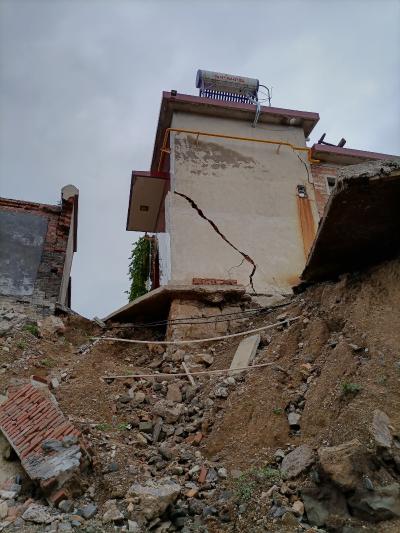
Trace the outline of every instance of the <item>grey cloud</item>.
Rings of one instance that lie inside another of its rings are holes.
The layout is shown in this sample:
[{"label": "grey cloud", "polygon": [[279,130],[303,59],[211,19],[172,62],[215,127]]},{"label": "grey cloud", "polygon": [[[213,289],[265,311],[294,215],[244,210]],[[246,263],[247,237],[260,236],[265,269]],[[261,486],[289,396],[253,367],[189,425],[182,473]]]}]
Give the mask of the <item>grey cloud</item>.
[{"label": "grey cloud", "polygon": [[85,316],[104,315],[126,302],[128,258],[132,241],[138,236],[124,231],[131,170],[149,168],[162,90],[175,89],[195,95],[194,78],[197,67],[254,76],[274,87],[273,105],[320,112],[321,120],[313,135],[313,141],[325,130],[334,142],[344,135],[352,147],[392,153],[399,152],[400,81],[399,2],[390,0],[362,1],[239,1],[51,0],[0,0],[0,173],[1,195],[38,201],[56,202],[62,185],[72,182],[81,188],[79,246],[73,269],[73,299],[75,308]]}]

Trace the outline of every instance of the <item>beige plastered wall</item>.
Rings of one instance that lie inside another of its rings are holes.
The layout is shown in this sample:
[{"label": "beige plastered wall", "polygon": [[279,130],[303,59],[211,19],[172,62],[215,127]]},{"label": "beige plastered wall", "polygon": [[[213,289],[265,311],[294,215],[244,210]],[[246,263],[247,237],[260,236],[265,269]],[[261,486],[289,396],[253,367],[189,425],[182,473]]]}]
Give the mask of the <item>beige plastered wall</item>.
[{"label": "beige plastered wall", "polygon": [[[252,258],[257,267],[253,279],[253,286],[257,293],[267,294],[288,293],[296,282],[305,264],[305,256],[297,203],[297,185],[306,185],[316,228],[318,223],[313,187],[308,181],[306,168],[300,158],[306,163],[311,177],[306,152],[294,152],[291,148],[256,143],[194,136],[176,132],[171,137],[171,189],[166,200],[166,230],[170,235],[171,268],[170,283],[192,283],[192,277],[234,279],[252,291],[249,278],[253,267],[238,251],[234,250],[186,200],[174,193],[179,192],[191,198],[210,220],[214,222],[222,234],[238,249]],[[180,113],[174,113],[172,127],[198,130],[231,135],[284,141],[300,146],[305,146],[304,131],[298,127],[261,124],[254,128],[248,122]]]}]

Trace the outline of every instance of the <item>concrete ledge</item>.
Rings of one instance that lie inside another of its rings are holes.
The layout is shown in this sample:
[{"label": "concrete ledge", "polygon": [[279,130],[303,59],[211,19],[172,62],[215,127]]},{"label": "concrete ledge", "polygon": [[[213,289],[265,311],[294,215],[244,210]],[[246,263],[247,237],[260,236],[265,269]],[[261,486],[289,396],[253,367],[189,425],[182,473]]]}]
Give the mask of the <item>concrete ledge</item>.
[{"label": "concrete ledge", "polygon": [[301,279],[308,283],[332,279],[343,273],[354,271],[397,256],[400,252],[400,159],[396,160],[376,161],[346,167],[338,174],[338,182],[327,204],[304,270]]},{"label": "concrete ledge", "polygon": [[241,300],[244,296],[246,292],[245,287],[240,285],[171,285],[173,284],[160,287],[142,296],[111,313],[102,320],[104,321],[127,322],[134,320],[162,320],[168,317],[171,300],[180,299],[197,300],[213,304],[218,304],[224,302],[233,302]]}]

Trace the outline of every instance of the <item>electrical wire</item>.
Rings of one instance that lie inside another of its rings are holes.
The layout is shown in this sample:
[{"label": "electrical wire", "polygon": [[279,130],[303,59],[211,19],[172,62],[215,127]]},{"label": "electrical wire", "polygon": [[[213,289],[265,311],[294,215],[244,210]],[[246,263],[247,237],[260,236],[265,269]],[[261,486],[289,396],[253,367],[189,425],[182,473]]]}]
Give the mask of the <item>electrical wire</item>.
[{"label": "electrical wire", "polygon": [[[138,328],[157,327],[171,325],[200,324],[220,322],[224,322],[232,320],[248,319],[249,317],[272,312],[276,309],[288,306],[291,302],[280,304],[274,306],[264,307],[257,309],[252,309],[239,312],[229,313],[225,313],[223,316],[219,315],[210,315],[207,317],[191,317],[179,318],[171,320],[154,321],[154,322],[114,326],[110,326],[106,329],[131,328]],[[228,318],[233,317],[235,318]]]},{"label": "electrical wire", "polygon": [[302,316],[295,316],[297,317],[290,318],[268,325],[240,332],[220,336],[202,339],[194,339],[166,341],[159,341],[135,339],[123,339],[115,337],[93,337],[94,340],[100,339],[102,341],[110,341],[136,344],[157,345],[184,345],[218,341],[250,334],[255,333],[278,326],[290,325],[294,321],[299,320]]}]

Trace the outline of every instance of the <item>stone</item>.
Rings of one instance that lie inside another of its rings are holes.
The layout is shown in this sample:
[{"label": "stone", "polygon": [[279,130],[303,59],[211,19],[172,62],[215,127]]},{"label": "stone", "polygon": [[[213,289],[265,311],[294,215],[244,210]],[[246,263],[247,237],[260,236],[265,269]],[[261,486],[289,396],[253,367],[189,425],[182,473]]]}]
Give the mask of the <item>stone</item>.
[{"label": "stone", "polygon": [[201,353],[199,354],[191,355],[190,358],[191,362],[192,362],[196,364],[203,364],[207,366],[209,366],[213,363],[214,359],[214,357],[210,354],[205,353]]},{"label": "stone", "polygon": [[2,520],[6,518],[8,514],[8,506],[7,502],[4,501],[0,503],[0,520]]},{"label": "stone", "polygon": [[66,435],[68,436],[64,436],[62,440],[62,443],[64,447],[69,447],[78,443],[78,437],[75,435]]},{"label": "stone", "polygon": [[394,483],[390,485],[380,487],[376,487],[374,491],[370,491],[365,489],[358,490],[348,499],[348,503],[354,516],[363,520],[374,522],[382,521],[400,517],[400,483]]},{"label": "stone", "polygon": [[53,315],[50,315],[43,319],[37,321],[38,328],[40,337],[46,337],[51,336],[55,334],[63,334],[66,328],[61,318]]},{"label": "stone", "polygon": [[294,412],[290,412],[288,415],[288,420],[289,426],[293,429],[299,429],[300,427],[301,414]]},{"label": "stone", "polygon": [[78,514],[87,520],[91,519],[97,512],[97,507],[94,503],[89,503],[83,507],[78,509],[77,514]]},{"label": "stone", "polygon": [[50,515],[45,506],[37,504],[31,504],[25,511],[22,516],[23,520],[34,523],[41,524],[45,523],[51,519]]},{"label": "stone", "polygon": [[132,533],[140,533],[141,529],[139,524],[138,523],[138,522],[132,520],[128,520],[128,531]]},{"label": "stone", "polygon": [[300,500],[296,500],[292,505],[292,510],[296,516],[303,516],[304,512],[304,505],[302,501]]},{"label": "stone", "polygon": [[144,433],[151,434],[153,433],[153,425],[151,421],[142,421],[144,422],[140,422],[138,427],[140,431]]},{"label": "stone", "polygon": [[301,496],[303,500],[304,506],[308,521],[311,525],[320,527],[324,525],[334,517],[345,519],[350,517],[345,497],[342,492],[332,485],[327,484],[319,487],[315,487],[305,488],[301,490]]},{"label": "stone", "polygon": [[389,426],[392,424],[389,418],[382,410],[376,409],[373,414],[373,418],[370,430],[376,444],[379,448],[390,449],[393,442],[393,438]]},{"label": "stone", "polygon": [[135,393],[134,398],[135,402],[139,403],[140,404],[144,402],[146,398],[146,394],[141,391],[139,391]]},{"label": "stone", "polygon": [[167,479],[156,482],[152,480],[148,480],[147,483],[142,485],[138,483],[133,484],[128,491],[128,495],[139,498],[141,511],[147,520],[151,520],[158,517],[163,514],[170,505],[175,502],[179,495],[181,490],[181,486],[171,480]]},{"label": "stone", "polygon": [[274,455],[275,461],[280,462],[282,461],[285,456],[285,454],[284,450],[280,449],[279,449],[275,451]]},{"label": "stone", "polygon": [[3,500],[10,500],[15,499],[18,494],[19,491],[11,490],[0,490],[0,498]]},{"label": "stone", "polygon": [[59,380],[56,378],[52,378],[50,382],[51,388],[56,389],[60,386]]},{"label": "stone", "polygon": [[182,401],[182,394],[179,385],[175,383],[168,384],[168,388],[166,398],[169,401],[176,403],[181,403]]},{"label": "stone", "polygon": [[281,465],[281,471],[287,478],[291,479],[296,477],[303,472],[310,466],[314,463],[314,453],[311,447],[305,444],[298,447],[283,458]]},{"label": "stone", "polygon": [[183,411],[183,404],[179,403],[174,404],[165,400],[159,400],[153,407],[153,413],[158,416],[162,417],[167,424],[173,424],[178,421]]},{"label": "stone", "polygon": [[69,513],[73,510],[74,506],[73,502],[71,500],[65,499],[61,501],[60,501],[58,505],[58,508],[64,513]]},{"label": "stone", "polygon": [[218,475],[219,477],[224,479],[227,478],[228,474],[227,475],[227,470],[224,468],[219,468],[218,471]]},{"label": "stone", "polygon": [[57,529],[51,529],[49,532],[49,533],[57,531],[58,532],[68,532],[73,530],[73,527],[72,522],[66,521],[64,521],[59,524],[58,523]]},{"label": "stone", "polygon": [[119,510],[116,504],[115,500],[108,500],[105,504],[106,511],[105,512],[102,517],[103,523],[118,522],[123,521],[124,517],[123,513]]},{"label": "stone", "polygon": [[358,487],[361,483],[362,478],[368,469],[366,465],[364,448],[358,439],[353,440],[334,447],[323,447],[318,450],[318,455],[321,468],[325,475],[329,477],[337,486],[344,490],[353,490]]},{"label": "stone", "polygon": [[184,359],[186,354],[184,350],[180,349],[179,349],[172,353],[168,353],[165,357],[166,362],[167,361],[174,362],[179,363],[177,362],[182,362]]},{"label": "stone", "polygon": [[298,520],[292,512],[288,512],[287,510],[282,516],[281,521],[285,526],[294,527],[298,526],[299,522]]},{"label": "stone", "polygon": [[214,393],[215,397],[220,398],[227,398],[229,394],[227,388],[222,386],[217,386],[214,391]]}]

